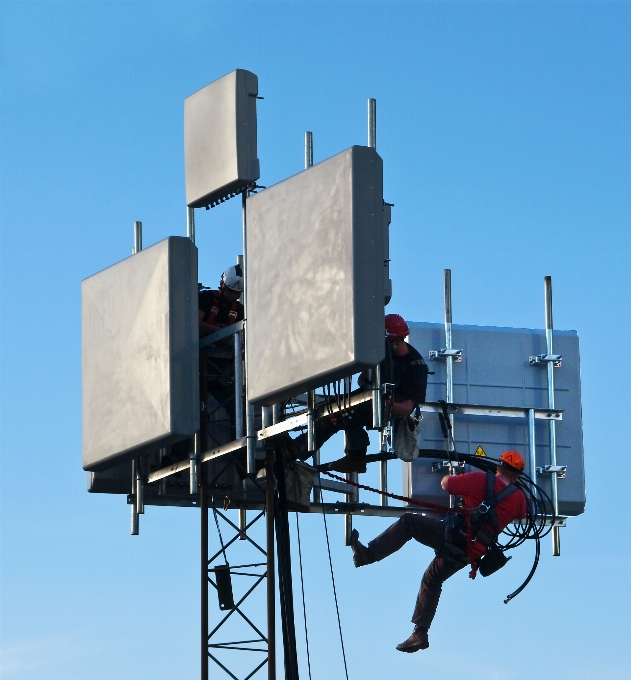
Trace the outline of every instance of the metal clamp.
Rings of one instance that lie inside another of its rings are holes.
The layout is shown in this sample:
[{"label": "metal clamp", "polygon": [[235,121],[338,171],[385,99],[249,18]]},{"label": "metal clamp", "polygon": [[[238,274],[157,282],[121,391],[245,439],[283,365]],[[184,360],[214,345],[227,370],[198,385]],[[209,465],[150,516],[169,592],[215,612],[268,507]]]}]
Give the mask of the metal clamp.
[{"label": "metal clamp", "polygon": [[549,363],[552,363],[555,368],[560,368],[562,363],[562,355],[556,354],[540,354],[542,355],[529,356],[529,364],[532,366],[545,366]]},{"label": "metal clamp", "polygon": [[562,479],[566,478],[567,466],[551,465],[546,465],[541,467],[537,467],[537,474],[556,474],[558,479]]},{"label": "metal clamp", "polygon": [[433,462],[431,468],[432,472],[437,472],[444,473],[446,469],[448,471],[451,469],[458,469],[464,471],[465,467],[465,463],[458,461],[443,461],[439,462]]},{"label": "metal clamp", "polygon": [[438,350],[429,350],[429,359],[432,361],[442,360],[446,360],[450,356],[454,362],[458,363],[462,362],[462,350],[456,349],[442,349]]}]

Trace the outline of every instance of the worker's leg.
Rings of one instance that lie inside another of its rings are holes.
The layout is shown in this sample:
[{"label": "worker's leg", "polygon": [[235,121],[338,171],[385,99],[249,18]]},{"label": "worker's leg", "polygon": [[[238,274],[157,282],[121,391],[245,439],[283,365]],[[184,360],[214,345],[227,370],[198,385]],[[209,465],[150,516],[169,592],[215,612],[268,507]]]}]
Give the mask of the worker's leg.
[{"label": "worker's leg", "polygon": [[381,560],[398,550],[412,538],[433,549],[437,549],[442,545],[444,537],[444,523],[441,518],[424,514],[407,513],[366,546],[359,543],[357,536],[352,547],[355,554],[355,566],[360,566]]},{"label": "worker's leg", "polygon": [[423,577],[412,619],[413,623],[422,628],[429,629],[436,611],[442,590],[442,583],[467,565],[464,561],[458,561],[446,558],[436,557],[430,564]]}]

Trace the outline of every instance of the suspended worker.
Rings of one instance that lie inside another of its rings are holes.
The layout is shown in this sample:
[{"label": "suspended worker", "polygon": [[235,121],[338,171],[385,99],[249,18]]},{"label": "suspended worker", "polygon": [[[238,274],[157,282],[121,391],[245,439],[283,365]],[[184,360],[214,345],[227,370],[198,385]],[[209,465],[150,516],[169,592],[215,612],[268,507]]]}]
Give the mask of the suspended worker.
[{"label": "suspended worker", "polygon": [[[514,484],[524,469],[524,460],[518,452],[506,451],[501,456],[496,473],[474,472],[443,477],[441,488],[448,493],[464,497],[464,509],[459,515],[452,512],[433,516],[429,513],[407,513],[366,546],[359,542],[359,533],[354,529],[351,535],[354,565],[360,567],[379,561],[397,551],[412,538],[436,551],[436,555],[424,574],[412,618],[414,629],[409,638],[397,646],[398,651],[412,653],[429,647],[428,632],[436,611],[444,581],[471,562],[473,568],[470,575],[474,579],[477,566],[483,569],[485,560],[497,560],[496,566],[487,567],[487,576],[507,561],[496,542],[499,535],[509,523],[526,517],[526,497]],[[501,553],[498,560],[497,551]]]},{"label": "suspended worker", "polygon": [[[384,405],[387,420],[391,418],[395,420],[411,414],[419,404],[424,402],[426,393],[428,369],[420,353],[405,340],[409,333],[409,327],[403,318],[396,314],[390,314],[385,316],[386,348],[386,357],[381,366],[381,381],[391,386],[391,392],[386,399]],[[329,471],[366,473],[366,460],[369,437],[366,429],[373,428],[373,410],[371,401],[366,401],[344,411],[318,418],[315,423],[315,448],[319,449],[332,436],[343,429],[345,437],[344,457],[324,465],[320,468]],[[284,437],[285,444],[290,449],[289,456],[305,459],[311,454],[307,451],[307,438],[305,433],[294,440]],[[367,372],[359,376],[360,391],[370,389],[371,385]]]}]

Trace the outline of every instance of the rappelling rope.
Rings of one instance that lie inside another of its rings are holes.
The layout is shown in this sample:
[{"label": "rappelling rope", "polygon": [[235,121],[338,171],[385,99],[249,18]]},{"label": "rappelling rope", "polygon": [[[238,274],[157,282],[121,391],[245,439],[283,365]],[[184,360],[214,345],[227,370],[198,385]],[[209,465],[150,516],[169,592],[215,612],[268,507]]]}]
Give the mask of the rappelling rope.
[{"label": "rappelling rope", "polygon": [[[341,623],[340,615],[333,568],[329,538],[324,504],[322,504],[322,508],[325,532],[328,554],[333,590],[336,610],[341,646],[346,680],[348,680],[348,672]],[[320,496],[322,499],[322,488],[319,484],[320,490]]]},{"label": "rappelling rope", "polygon": [[302,597],[304,624],[306,648],[309,679],[311,680],[311,674],[310,655],[308,633],[304,584],[301,545],[300,530],[299,525],[298,512],[295,512],[297,533],[298,549]]}]

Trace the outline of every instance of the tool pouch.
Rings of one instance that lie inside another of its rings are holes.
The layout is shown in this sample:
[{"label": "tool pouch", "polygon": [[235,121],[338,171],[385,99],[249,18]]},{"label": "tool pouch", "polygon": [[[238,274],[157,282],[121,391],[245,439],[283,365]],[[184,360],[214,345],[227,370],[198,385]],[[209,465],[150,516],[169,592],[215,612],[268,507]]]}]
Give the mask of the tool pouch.
[{"label": "tool pouch", "polygon": [[511,558],[506,556],[497,543],[494,543],[488,547],[484,555],[478,560],[478,571],[484,578],[494,573],[503,567]]}]

